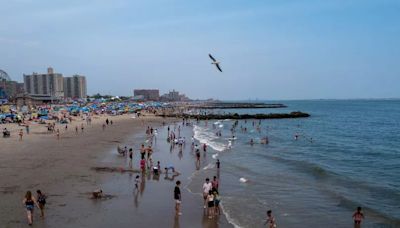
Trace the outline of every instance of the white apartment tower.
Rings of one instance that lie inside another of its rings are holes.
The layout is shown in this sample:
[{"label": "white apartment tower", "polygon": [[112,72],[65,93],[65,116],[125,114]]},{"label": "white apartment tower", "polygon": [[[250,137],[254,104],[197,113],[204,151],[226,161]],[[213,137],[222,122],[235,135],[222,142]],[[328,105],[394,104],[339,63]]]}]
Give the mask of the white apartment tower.
[{"label": "white apartment tower", "polygon": [[46,74],[39,74],[35,72],[30,75],[24,75],[24,88],[26,93],[33,95],[43,95],[52,96],[60,98],[64,97],[63,87],[63,83],[64,83],[62,74],[58,73],[54,73],[53,68],[49,67]]},{"label": "white apartment tower", "polygon": [[78,75],[74,75],[71,77],[64,77],[64,83],[63,81],[64,87],[64,91],[65,97],[70,98],[76,99],[77,98],[86,98],[87,96],[87,89],[86,80],[85,76]]}]

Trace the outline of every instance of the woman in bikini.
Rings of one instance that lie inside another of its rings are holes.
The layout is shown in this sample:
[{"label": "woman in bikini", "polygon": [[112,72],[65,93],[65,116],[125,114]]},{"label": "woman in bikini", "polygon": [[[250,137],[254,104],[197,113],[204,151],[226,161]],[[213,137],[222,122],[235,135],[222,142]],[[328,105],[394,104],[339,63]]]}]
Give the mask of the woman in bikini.
[{"label": "woman in bikini", "polygon": [[23,200],[23,204],[25,205],[27,212],[28,224],[31,225],[32,225],[33,221],[33,212],[35,204],[38,208],[40,208],[34,196],[33,197],[31,191],[27,191]]}]

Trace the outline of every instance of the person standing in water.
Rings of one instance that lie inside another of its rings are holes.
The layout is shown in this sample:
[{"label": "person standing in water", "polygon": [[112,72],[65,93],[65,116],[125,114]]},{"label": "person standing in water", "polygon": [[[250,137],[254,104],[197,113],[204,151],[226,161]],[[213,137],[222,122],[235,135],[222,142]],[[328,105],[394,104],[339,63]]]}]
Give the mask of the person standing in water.
[{"label": "person standing in water", "polygon": [[141,159],[145,159],[146,149],[143,143],[141,146],[140,152],[141,154]]},{"label": "person standing in water", "polygon": [[361,228],[361,223],[364,218],[364,213],[363,215],[362,209],[361,207],[357,207],[357,209],[355,213],[354,211],[352,218],[353,216],[354,222],[354,228]]},{"label": "person standing in water", "polygon": [[40,217],[44,218],[44,212],[46,201],[46,197],[47,199],[46,195],[41,192],[41,190],[37,190],[37,200],[39,207],[39,208],[41,212],[41,216]]},{"label": "person standing in water", "polygon": [[180,211],[181,199],[181,195],[180,186],[181,182],[178,180],[176,183],[176,185],[174,189],[174,193],[175,207],[175,211],[177,216],[182,215],[182,213]]},{"label": "person standing in water", "polygon": [[208,213],[208,218],[211,219],[213,218],[215,210],[214,205],[214,195],[212,191],[213,190],[210,190],[208,195],[207,196],[207,201],[208,211],[207,215]]},{"label": "person standing in water", "polygon": [[31,191],[27,191],[23,200],[23,204],[25,205],[27,212],[28,224],[31,225],[32,225],[33,221],[33,215],[34,207],[36,204],[38,208],[40,208],[36,200],[32,195]]},{"label": "person standing in water", "polygon": [[203,193],[204,205],[204,209],[207,208],[207,200],[209,193],[212,189],[212,185],[210,181],[209,182],[209,178],[206,178],[205,183],[203,185]]},{"label": "person standing in water", "polygon": [[276,228],[276,226],[277,228],[275,219],[272,215],[272,211],[270,210],[268,210],[267,213],[267,218],[265,223],[263,224],[268,226],[266,227],[268,228]]},{"label": "person standing in water", "polygon": [[136,175],[135,182],[135,190],[138,190],[140,181],[140,176],[138,175]]},{"label": "person standing in water", "polygon": [[212,183],[212,191],[218,191],[219,186],[219,182],[216,175],[215,177],[214,175],[213,180],[211,183]]}]

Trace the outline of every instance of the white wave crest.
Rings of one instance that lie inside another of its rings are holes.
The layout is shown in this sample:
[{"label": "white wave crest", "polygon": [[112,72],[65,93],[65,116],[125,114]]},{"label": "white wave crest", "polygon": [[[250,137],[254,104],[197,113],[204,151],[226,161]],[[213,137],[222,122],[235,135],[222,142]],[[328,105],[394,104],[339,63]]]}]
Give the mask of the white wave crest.
[{"label": "white wave crest", "polygon": [[197,125],[195,125],[193,129],[194,133],[194,138],[198,140],[201,144],[205,144],[204,143],[211,147],[213,149],[220,152],[224,151],[226,149],[226,145],[223,145],[225,144],[218,142],[213,141],[218,138],[214,133],[206,128],[201,127]]}]

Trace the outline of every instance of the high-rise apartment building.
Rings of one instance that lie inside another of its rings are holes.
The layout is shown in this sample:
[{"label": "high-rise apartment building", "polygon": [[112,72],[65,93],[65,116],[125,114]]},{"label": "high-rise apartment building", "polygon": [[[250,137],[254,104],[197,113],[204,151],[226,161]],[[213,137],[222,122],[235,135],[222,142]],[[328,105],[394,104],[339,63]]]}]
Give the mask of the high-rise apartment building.
[{"label": "high-rise apartment building", "polygon": [[63,84],[63,78],[62,74],[58,73],[54,73],[53,68],[49,67],[46,74],[33,73],[30,75],[24,75],[24,88],[26,93],[33,95],[43,95],[59,97],[64,97]]},{"label": "high-rise apartment building", "polygon": [[64,93],[65,97],[72,98],[86,98],[87,96],[87,89],[86,80],[85,76],[78,75],[74,75],[71,77],[64,77],[64,83],[63,81],[64,87]]},{"label": "high-rise apartment building", "polygon": [[158,101],[160,97],[158,89],[135,89],[134,92],[134,96],[137,97],[142,96],[144,100],[157,101]]}]

